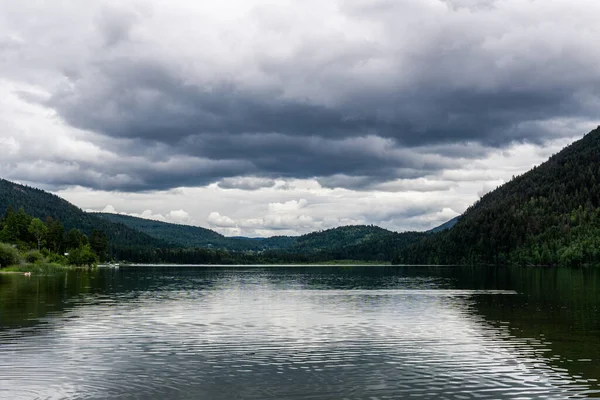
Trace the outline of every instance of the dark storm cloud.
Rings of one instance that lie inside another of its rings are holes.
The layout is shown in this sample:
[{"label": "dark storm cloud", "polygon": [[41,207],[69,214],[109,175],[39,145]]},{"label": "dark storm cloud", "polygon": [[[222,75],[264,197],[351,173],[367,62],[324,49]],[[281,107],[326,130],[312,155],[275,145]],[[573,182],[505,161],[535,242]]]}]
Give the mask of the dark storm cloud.
[{"label": "dark storm cloud", "polygon": [[303,178],[335,174],[344,171],[352,175],[360,175],[361,173],[386,179],[396,176],[414,177],[409,170],[418,169],[417,175],[427,171],[431,172],[458,165],[449,159],[440,159],[439,157],[414,154],[410,150],[396,148],[393,143],[377,137],[351,138],[344,140],[335,140],[318,137],[295,137],[278,134],[246,134],[236,135],[217,134],[192,136],[177,148],[177,152],[198,155],[209,158],[234,160],[241,159],[251,160],[258,170],[274,175]]},{"label": "dark storm cloud", "polygon": [[[244,170],[196,169],[191,165],[180,174],[175,170],[158,174],[150,168],[125,172],[135,176],[134,183],[112,186],[128,190],[204,185],[230,175],[252,173],[272,178],[281,177],[306,178],[338,175],[366,177],[364,186],[356,183],[346,186],[350,188],[367,188],[374,183],[399,178],[414,178],[427,175],[454,165],[448,160],[429,160],[415,152],[409,157],[411,148],[437,146],[459,142],[477,142],[484,148],[504,146],[515,140],[541,143],[556,134],[535,122],[558,116],[578,117],[578,107],[566,91],[514,92],[481,93],[465,90],[429,94],[429,88],[413,94],[384,94],[379,102],[361,103],[359,97],[352,99],[352,104],[329,107],[280,99],[273,93],[245,93],[234,86],[223,85],[209,90],[187,85],[156,66],[128,65],[132,69],[113,68],[101,75],[102,88],[94,87],[80,90],[77,82],[74,92],[60,93],[52,97],[49,103],[63,118],[74,126],[116,138],[130,138],[143,148],[157,143],[164,145],[167,153],[217,160],[236,161],[253,167]],[[390,146],[378,154],[359,145],[349,145],[344,142],[356,138],[364,138],[369,135],[390,140]],[[469,158],[475,155],[468,147],[454,150],[455,155]],[[378,117],[380,110],[388,110],[389,117]],[[98,187],[93,180],[85,184]],[[394,151],[404,152],[395,157]]]},{"label": "dark storm cloud", "polygon": [[[83,181],[86,185],[133,190],[145,190],[219,182],[219,187],[235,187],[237,181],[223,178],[250,176],[261,178],[317,178],[324,186],[368,189],[393,180],[418,178],[460,166],[460,159],[484,157],[488,151],[517,142],[545,143],[549,139],[565,136],[564,121],[588,121],[597,118],[600,83],[596,57],[588,50],[595,33],[560,16],[568,11],[553,3],[538,17],[538,9],[526,2],[519,9],[500,2],[477,0],[413,1],[341,1],[333,16],[349,24],[347,31],[307,30],[296,36],[293,29],[304,29],[305,21],[293,19],[295,13],[252,11],[242,27],[214,25],[216,41],[210,42],[213,31],[166,24],[162,31],[152,24],[164,14],[105,7],[92,16],[97,35],[94,50],[84,61],[68,67],[62,84],[51,87],[44,102],[70,125],[100,135],[102,144],[122,157],[133,159],[117,167],[90,162],[91,177]],[[554,20],[557,27],[548,26],[547,20]],[[288,38],[282,44],[272,37]],[[163,36],[171,38],[165,47]]]},{"label": "dark storm cloud", "polygon": [[100,132],[113,137],[151,140],[171,144],[196,134],[208,134],[277,133],[289,135],[343,137],[364,134],[378,124],[372,116],[344,115],[345,110],[329,108],[304,102],[279,99],[280,93],[264,91],[249,92],[238,88],[234,83],[219,82],[209,87],[201,87],[185,82],[185,78],[176,76],[161,64],[120,59],[98,67],[90,76],[74,82],[65,90],[54,94],[47,104],[57,110],[73,126]]},{"label": "dark storm cloud", "polygon": [[214,182],[223,177],[232,177],[244,175],[253,171],[258,172],[255,167],[246,161],[240,160],[222,160],[216,161],[175,157],[162,162],[154,163],[140,158],[115,160],[111,162],[104,160],[92,160],[66,164],[62,162],[49,162],[41,164],[19,164],[5,178],[33,182],[37,179],[52,185],[56,189],[77,185],[103,190],[140,191],[165,190],[177,187],[205,186]]},{"label": "dark storm cloud", "polygon": [[437,86],[426,83],[408,89],[385,89],[378,93],[359,93],[335,105],[327,106],[283,97],[277,90],[247,90],[232,82],[217,82],[209,86],[194,86],[159,63],[118,59],[97,66],[64,90],[54,94],[47,103],[72,125],[119,138],[141,139],[173,144],[192,136],[217,134],[230,135],[275,133],[295,137],[349,138],[371,134],[392,139],[399,145],[409,147],[461,141],[472,141],[493,146],[502,146],[515,140],[543,141],[555,134],[547,129],[521,129],[519,125],[561,117],[590,117],[596,108],[587,109],[580,98],[580,88],[547,86],[542,88],[498,88],[491,91],[450,87],[451,81]]}]

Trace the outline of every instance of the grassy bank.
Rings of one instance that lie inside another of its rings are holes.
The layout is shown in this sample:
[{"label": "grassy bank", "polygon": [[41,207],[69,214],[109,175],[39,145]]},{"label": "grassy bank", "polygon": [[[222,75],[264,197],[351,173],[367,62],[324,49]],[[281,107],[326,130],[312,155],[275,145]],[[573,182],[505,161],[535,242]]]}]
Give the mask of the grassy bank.
[{"label": "grassy bank", "polygon": [[20,273],[31,272],[32,274],[45,275],[59,273],[70,270],[75,269],[76,267],[58,264],[56,263],[38,263],[34,264],[21,264],[7,267],[2,269],[1,272],[14,273]]}]

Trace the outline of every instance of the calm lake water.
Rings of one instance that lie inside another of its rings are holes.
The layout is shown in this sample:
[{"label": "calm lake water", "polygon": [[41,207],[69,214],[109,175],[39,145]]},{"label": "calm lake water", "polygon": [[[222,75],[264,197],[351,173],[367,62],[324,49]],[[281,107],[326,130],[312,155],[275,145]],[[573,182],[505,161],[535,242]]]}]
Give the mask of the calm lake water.
[{"label": "calm lake water", "polygon": [[66,399],[388,399],[411,398],[452,399],[555,399],[600,397],[600,269],[519,269],[427,267],[324,267],[208,268],[129,267],[113,270],[77,271],[54,277],[0,275],[0,399]]}]

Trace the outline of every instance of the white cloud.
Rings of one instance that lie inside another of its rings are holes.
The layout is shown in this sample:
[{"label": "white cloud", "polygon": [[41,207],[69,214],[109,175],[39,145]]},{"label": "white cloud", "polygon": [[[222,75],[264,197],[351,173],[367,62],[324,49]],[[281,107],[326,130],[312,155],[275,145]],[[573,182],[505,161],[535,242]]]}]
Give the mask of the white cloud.
[{"label": "white cloud", "polygon": [[129,215],[146,219],[156,220],[158,221],[167,222],[167,218],[166,218],[161,214],[154,214],[152,210],[148,209],[149,210],[145,210],[140,214],[132,213],[134,214],[126,214]]},{"label": "white cloud", "polygon": [[[182,224],[189,224],[193,225],[190,220],[190,215],[182,209],[169,211],[164,214],[160,213],[155,213],[150,209],[145,210],[140,213],[134,212],[119,212],[113,205],[109,204],[100,210],[100,212],[132,216],[145,219]],[[87,208],[87,211],[95,212],[98,209]]]},{"label": "white cloud", "polygon": [[107,205],[100,211],[104,213],[109,213],[116,214],[117,212],[114,206],[110,205]]},{"label": "white cloud", "polygon": [[232,219],[226,216],[222,216],[219,212],[211,212],[207,218],[207,222],[217,228],[230,228],[237,227],[237,222]]},{"label": "white cloud", "polygon": [[284,203],[269,203],[268,208],[270,212],[279,213],[285,213],[297,211],[304,208],[307,204],[307,199],[301,199],[299,200],[291,200]]},{"label": "white cloud", "polygon": [[167,215],[167,218],[172,221],[176,221],[180,223],[184,223],[189,221],[190,217],[188,213],[181,209],[179,210],[174,210],[170,211]]}]

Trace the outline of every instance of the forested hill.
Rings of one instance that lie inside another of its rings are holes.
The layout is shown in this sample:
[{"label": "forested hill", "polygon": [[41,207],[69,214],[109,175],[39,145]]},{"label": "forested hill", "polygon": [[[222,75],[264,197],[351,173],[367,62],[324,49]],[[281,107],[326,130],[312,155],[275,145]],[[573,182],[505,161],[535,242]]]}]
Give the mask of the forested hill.
[{"label": "forested hill", "polygon": [[549,159],[548,161],[487,194],[467,210],[452,229],[424,237],[418,243],[400,249],[395,261],[401,263],[478,264],[482,263],[499,264],[509,263],[530,264],[562,264],[577,265],[600,262],[600,128],[597,128]]},{"label": "forested hill", "polygon": [[106,213],[93,213],[92,215],[117,223],[122,224],[156,238],[169,242],[173,242],[182,247],[203,247],[216,245],[224,239],[224,236],[211,230],[193,226],[168,223],[118,214]]},{"label": "forested hill", "polygon": [[429,234],[422,232],[409,232],[397,233],[375,226],[357,225],[353,226],[345,226],[307,234],[299,237],[296,242],[286,251],[300,255],[305,255],[309,261],[348,260],[357,260],[383,262],[388,262],[396,257],[399,250],[420,240]]},{"label": "forested hill", "polygon": [[257,251],[288,248],[296,239],[295,237],[281,236],[276,236],[271,238],[259,239],[240,237],[226,237],[212,230],[195,226],[177,224],[145,219],[126,215],[106,213],[93,213],[95,215],[113,222],[120,223],[153,237],[172,244],[179,247],[189,248],[193,247],[198,248],[216,248],[234,251]]},{"label": "forested hill", "polygon": [[111,244],[122,246],[142,246],[169,247],[166,243],[130,228],[122,224],[115,223],[85,212],[67,201],[57,196],[41,190],[18,184],[0,178],[0,214],[10,206],[15,210],[22,208],[31,216],[44,220],[49,217],[59,220],[64,226],[66,230],[78,229],[88,235],[95,229],[102,231],[106,234]]},{"label": "forested hill", "polygon": [[319,253],[322,260],[355,257],[361,257],[356,259],[388,261],[400,243],[406,242],[397,238],[399,234],[376,226],[359,225],[351,226],[345,226],[314,232],[299,236],[277,236],[266,238],[226,237],[211,230],[199,227],[162,222],[124,215],[104,213],[93,214],[114,222],[118,222],[145,233],[151,236],[171,243],[179,247],[187,247],[210,248],[241,252],[248,251],[256,252],[274,250],[298,255],[313,255]]},{"label": "forested hill", "polygon": [[340,249],[345,247],[358,245],[367,242],[383,240],[387,237],[395,235],[395,233],[379,227],[363,225],[356,225],[352,226],[345,226],[311,233],[300,236],[291,247],[292,251],[300,252],[327,251]]}]

